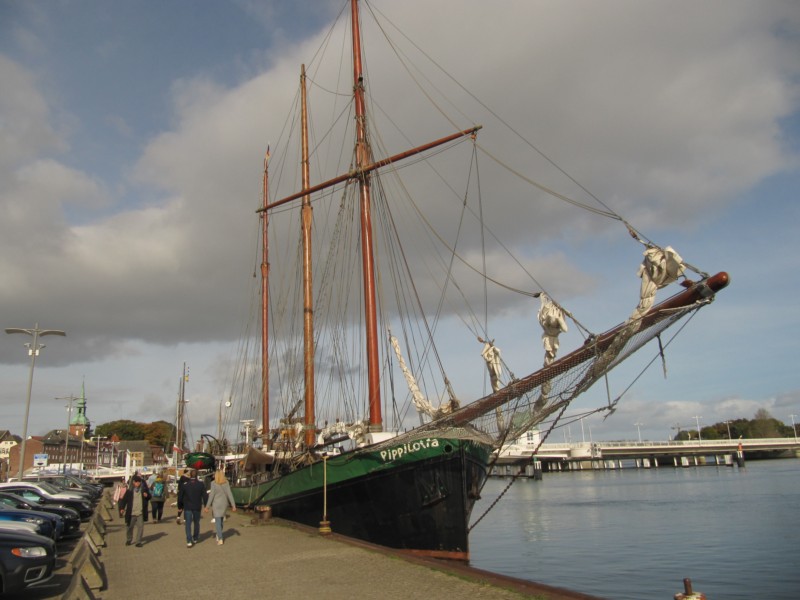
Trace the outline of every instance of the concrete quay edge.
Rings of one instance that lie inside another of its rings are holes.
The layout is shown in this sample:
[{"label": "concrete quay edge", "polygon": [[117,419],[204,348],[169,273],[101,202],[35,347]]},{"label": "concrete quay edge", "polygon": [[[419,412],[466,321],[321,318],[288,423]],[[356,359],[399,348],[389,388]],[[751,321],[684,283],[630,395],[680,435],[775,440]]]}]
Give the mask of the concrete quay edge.
[{"label": "concrete quay edge", "polygon": [[491,573],[462,564],[421,558],[333,533],[324,537],[315,529],[276,519],[260,524],[253,514],[238,511],[225,520],[225,545],[217,545],[209,515],[203,514],[199,544],[187,549],[184,525],[176,526],[176,509],[169,500],[160,523],[149,521],[144,525],[143,547],[125,546],[125,522],[117,515],[107,524],[106,545],[100,554],[107,581],[107,589],[95,591],[95,599],[106,600],[140,597],[156,588],[171,600],[234,599],[259,597],[282,598],[318,595],[330,600],[358,598],[362,600],[421,598],[431,599],[461,597],[506,600],[525,598],[545,600],[599,600],[595,596]]}]

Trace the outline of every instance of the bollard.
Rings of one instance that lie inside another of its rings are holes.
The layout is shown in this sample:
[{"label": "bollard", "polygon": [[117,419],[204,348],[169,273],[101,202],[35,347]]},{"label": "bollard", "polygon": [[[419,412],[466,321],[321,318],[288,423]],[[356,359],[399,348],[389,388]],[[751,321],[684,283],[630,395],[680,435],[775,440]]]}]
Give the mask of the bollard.
[{"label": "bollard", "polygon": [[691,579],[686,578],[683,580],[684,586],[684,593],[678,593],[674,595],[674,600],[706,600],[706,596],[701,592],[693,592]]},{"label": "bollard", "polygon": [[256,525],[261,525],[265,524],[270,520],[271,516],[271,506],[256,506],[255,509],[256,516],[251,520],[251,524]]}]

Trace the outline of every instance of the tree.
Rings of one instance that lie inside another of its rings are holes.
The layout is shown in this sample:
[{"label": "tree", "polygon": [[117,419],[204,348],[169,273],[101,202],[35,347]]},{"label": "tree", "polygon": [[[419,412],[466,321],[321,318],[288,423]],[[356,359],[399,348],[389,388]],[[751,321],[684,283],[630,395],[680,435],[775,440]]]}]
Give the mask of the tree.
[{"label": "tree", "polygon": [[159,446],[166,449],[175,439],[176,431],[176,427],[170,423],[162,420],[144,425],[145,437],[152,445]]},{"label": "tree", "polygon": [[144,427],[140,423],[129,420],[117,420],[97,426],[95,431],[98,436],[104,436],[109,437],[113,434],[117,435],[119,439],[128,441],[145,439],[145,434]]},{"label": "tree", "polygon": [[152,445],[159,446],[165,448],[169,446],[175,438],[176,429],[175,426],[163,420],[150,423],[141,423],[128,420],[120,420],[102,424],[96,427],[96,435],[108,437],[115,433],[120,440],[130,441],[135,440],[146,440]]},{"label": "tree", "polygon": [[[728,439],[728,432],[730,432],[730,439],[738,439],[793,437],[794,432],[792,427],[772,417],[768,410],[762,408],[757,410],[752,420],[742,418],[725,422],[721,422],[701,428],[701,437],[708,440],[721,439]],[[673,439],[677,441],[683,441],[697,438],[696,432],[689,430],[684,430],[675,435]]]},{"label": "tree", "polygon": [[750,437],[757,438],[770,438],[781,437],[781,429],[784,425],[778,420],[773,418],[769,412],[765,409],[761,408],[756,411],[750,429]]}]

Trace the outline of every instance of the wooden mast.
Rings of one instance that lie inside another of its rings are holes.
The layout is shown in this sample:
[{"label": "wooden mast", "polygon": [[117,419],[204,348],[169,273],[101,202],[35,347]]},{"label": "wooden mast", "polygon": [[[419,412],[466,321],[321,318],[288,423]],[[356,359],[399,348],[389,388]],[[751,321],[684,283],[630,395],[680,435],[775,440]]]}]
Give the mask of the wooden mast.
[{"label": "wooden mast", "polygon": [[[313,333],[312,245],[311,233],[312,219],[312,210],[310,198],[310,194],[306,193],[302,199],[301,221],[302,225],[302,249],[303,257],[302,268],[304,308],[304,371],[305,393],[305,442],[307,447],[313,446],[315,439],[314,361],[315,355]],[[308,122],[305,65],[301,66],[301,118],[302,140],[302,187],[304,191],[310,187],[308,136]]]},{"label": "wooden mast", "polygon": [[[354,99],[356,119],[356,163],[353,170],[311,187],[308,176],[307,115],[305,95],[305,69],[302,70],[303,183],[302,190],[274,202],[269,203],[265,192],[264,205],[256,211],[266,213],[270,210],[302,198],[302,220],[304,243],[304,260],[303,264],[304,280],[304,319],[306,384],[306,442],[310,447],[314,442],[315,427],[314,404],[314,386],[313,309],[311,289],[311,246],[310,229],[312,212],[310,202],[311,194],[356,178],[359,182],[363,289],[365,310],[365,333],[368,376],[369,424],[370,431],[382,431],[377,319],[370,184],[371,172],[463,137],[474,136],[482,126],[478,125],[455,133],[377,161],[373,161],[371,149],[367,141],[366,126],[366,115],[362,68],[360,34],[357,0],[351,0],[354,78]],[[269,267],[265,260],[264,269]]]},{"label": "wooden mast", "polygon": [[269,392],[268,327],[269,321],[268,314],[269,272],[268,249],[268,212],[266,208],[268,204],[268,164],[270,155],[269,147],[265,153],[262,188],[262,203],[264,210],[261,211],[262,229],[261,296],[261,350],[262,398],[261,402],[262,420],[262,442],[265,449],[269,448],[271,441],[269,433]]},{"label": "wooden mast", "polygon": [[354,81],[354,94],[356,126],[356,164],[360,171],[359,179],[361,231],[362,269],[366,335],[366,352],[368,376],[369,425],[370,431],[383,431],[380,393],[376,299],[374,273],[373,238],[371,216],[370,172],[363,169],[372,163],[371,151],[366,134],[366,112],[364,92],[358,7],[358,0],[351,0]]}]

